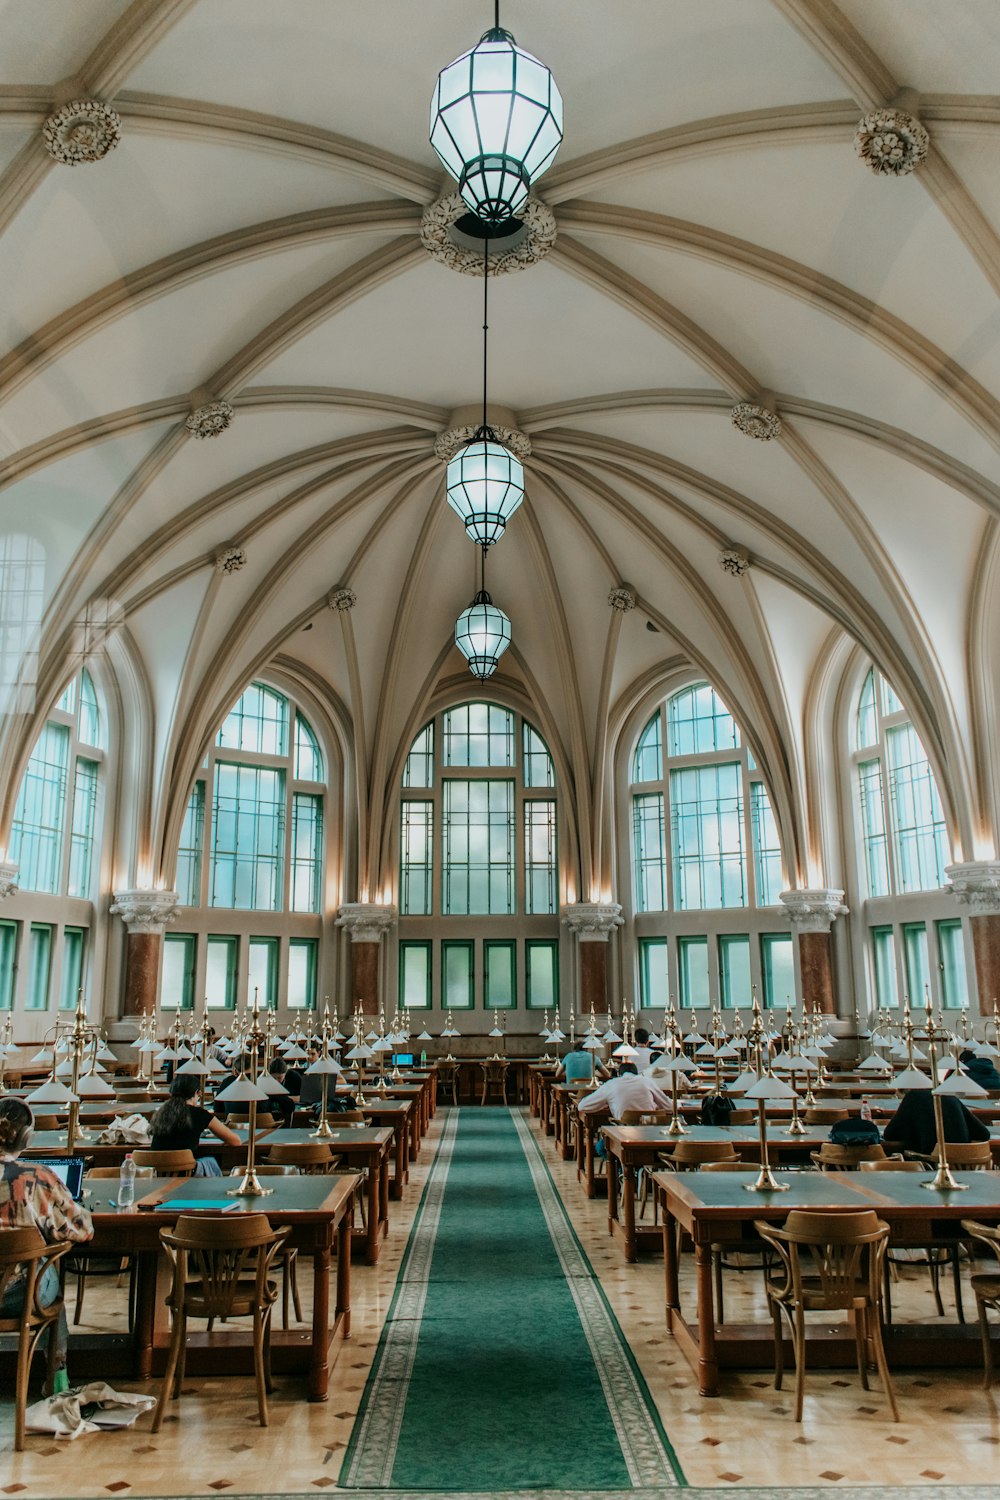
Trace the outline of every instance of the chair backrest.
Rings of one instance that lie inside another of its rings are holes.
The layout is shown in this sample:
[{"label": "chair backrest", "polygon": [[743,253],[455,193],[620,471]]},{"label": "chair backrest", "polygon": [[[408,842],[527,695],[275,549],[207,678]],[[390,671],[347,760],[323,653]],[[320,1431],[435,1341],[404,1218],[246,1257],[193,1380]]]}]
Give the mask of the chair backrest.
[{"label": "chair backrest", "polygon": [[962,1229],[973,1239],[983,1243],[996,1257],[1000,1262],[1000,1227],[986,1225],[974,1220],[963,1220],[961,1224]]},{"label": "chair backrest", "polygon": [[729,1113],[728,1123],[731,1125],[746,1125],[754,1123],[756,1119],[755,1112],[751,1109],[734,1109]]},{"label": "chair backrest", "polygon": [[919,1162],[907,1161],[900,1156],[891,1156],[881,1160],[863,1161],[858,1164],[859,1170],[868,1172],[879,1171],[916,1172],[926,1172],[927,1168]]},{"label": "chair backrest", "polygon": [[672,1113],[668,1111],[623,1110],[619,1116],[618,1123],[624,1126],[640,1126],[644,1125],[659,1126],[668,1125],[672,1118]]},{"label": "chair backrest", "polygon": [[[277,1123],[276,1118],[269,1112],[258,1112],[255,1118],[255,1130],[260,1131],[272,1129]],[[249,1119],[248,1112],[231,1113],[226,1116],[225,1123],[232,1127],[247,1126]]]},{"label": "chair backrest", "polygon": [[886,1154],[882,1146],[878,1144],[863,1146],[845,1146],[827,1142],[823,1142],[818,1152],[812,1153],[812,1160],[822,1168],[832,1167],[843,1169],[851,1169],[857,1167],[861,1162],[883,1160]]},{"label": "chair backrest", "polygon": [[131,1153],[136,1167],[151,1167],[158,1175],[169,1176],[189,1176],[194,1174],[196,1162],[193,1152],[189,1150],[163,1150],[137,1149]]},{"label": "chair backrest", "polygon": [[699,1166],[705,1163],[736,1160],[737,1154],[732,1141],[695,1141],[679,1139],[674,1147],[672,1158],[674,1165]]},{"label": "chair backrest", "polygon": [[[296,1165],[266,1162],[255,1164],[255,1170],[258,1175],[281,1175],[286,1176],[301,1175],[300,1168]],[[245,1170],[245,1166],[241,1165],[231,1168],[230,1176],[242,1176]]]},{"label": "chair backrest", "polygon": [[181,1214],[172,1228],[161,1228],[160,1239],[174,1264],[174,1298],[179,1299],[196,1286],[196,1295],[204,1315],[224,1319],[231,1313],[238,1296],[245,1297],[247,1280],[252,1275],[256,1281],[255,1299],[261,1302],[265,1300],[268,1269],[278,1248],[288,1236],[290,1229],[272,1230],[266,1214],[231,1215],[200,1213],[196,1215]]},{"label": "chair backrest", "polygon": [[815,1106],[806,1108],[803,1115],[804,1123],[808,1124],[829,1125],[849,1118],[849,1111],[845,1108]]},{"label": "chair backrest", "polygon": [[71,1248],[70,1241],[49,1246],[35,1225],[28,1225],[12,1228],[0,1228],[0,1305],[15,1273],[23,1269],[27,1276],[26,1290],[21,1310],[16,1314],[0,1319],[0,1326],[5,1325],[8,1331],[19,1324],[23,1328],[27,1320],[39,1313],[34,1304],[34,1294],[39,1262]]},{"label": "chair backrest", "polygon": [[[785,1266],[793,1297],[800,1300],[803,1290],[803,1252],[807,1252],[805,1275],[816,1280],[824,1305],[834,1308],[850,1307],[858,1293],[859,1284],[867,1282],[869,1299],[877,1306],[881,1296],[880,1274],[890,1231],[874,1210],[843,1210],[821,1211],[791,1210],[781,1230],[758,1220],[754,1227],[778,1252]],[[815,1298],[815,1288],[810,1286],[811,1295]]]},{"label": "chair backrest", "polygon": [[[116,1166],[90,1167],[87,1173],[88,1178],[109,1180],[120,1178],[120,1168]],[[136,1178],[152,1178],[155,1174],[152,1167],[136,1165]]]},{"label": "chair backrest", "polygon": [[58,1130],[63,1122],[58,1115],[34,1115],[34,1131],[45,1131]]},{"label": "chair backrest", "polygon": [[[992,1155],[990,1141],[978,1141],[963,1143],[946,1143],[946,1156],[950,1166],[968,1170],[989,1169],[992,1165]],[[938,1159],[938,1150],[936,1146],[932,1153],[934,1160]]]},{"label": "chair backrest", "polygon": [[330,1145],[321,1141],[275,1144],[268,1153],[268,1161],[275,1166],[282,1165],[295,1166],[301,1170],[320,1172],[329,1170],[333,1161]]},{"label": "chair backrest", "polygon": [[741,1171],[750,1171],[757,1172],[761,1170],[760,1163],[747,1161],[740,1159],[701,1163],[700,1170],[708,1172]]},{"label": "chair backrest", "polygon": [[484,1061],[481,1065],[484,1071],[485,1077],[488,1082],[500,1082],[504,1080],[509,1066],[505,1059]]}]

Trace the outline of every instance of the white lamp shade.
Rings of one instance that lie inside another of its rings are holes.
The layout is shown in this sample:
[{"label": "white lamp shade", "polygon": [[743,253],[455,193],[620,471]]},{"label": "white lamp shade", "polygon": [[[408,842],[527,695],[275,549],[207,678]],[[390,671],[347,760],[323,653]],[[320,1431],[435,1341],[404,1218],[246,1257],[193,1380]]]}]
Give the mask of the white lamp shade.
[{"label": "white lamp shade", "polygon": [[473,440],[458,450],[447,466],[447,501],[462,520],[469,538],[480,547],[488,547],[500,539],[508,521],[524,499],[524,472],[520,461],[497,440],[489,428],[479,429]]},{"label": "white lamp shade", "polygon": [[236,1102],[267,1101],[268,1093],[260,1086],[244,1075],[242,1074],[214,1097],[220,1102]]},{"label": "white lamp shade", "polygon": [[722,1060],[739,1058],[741,1054],[739,1049],[731,1042],[726,1042],[715,1051],[715,1055]]},{"label": "white lamp shade", "polygon": [[328,1056],[319,1058],[306,1069],[307,1074],[334,1076],[341,1075],[344,1071],[340,1064],[333,1058]]},{"label": "white lamp shade", "polygon": [[345,1054],[347,1059],[353,1061],[362,1060],[366,1060],[375,1055],[372,1048],[363,1043],[360,1043],[353,1047]]},{"label": "white lamp shade", "polygon": [[954,1071],[933,1089],[933,1093],[939,1095],[949,1095],[970,1097],[975,1096],[985,1096],[988,1092],[972,1079],[958,1071]]},{"label": "white lamp shade", "polygon": [[424,1030],[417,1034],[416,1040],[421,1041],[430,1041],[433,1039],[430,1033]]},{"label": "white lamp shade", "polygon": [[511,623],[504,611],[494,604],[489,593],[481,589],[472,602],[460,615],[455,626],[455,644],[467,660],[471,674],[482,681],[489,678],[495,670],[499,660],[511,643]]},{"label": "white lamp shade", "polygon": [[604,1044],[601,1038],[592,1036],[587,1038],[582,1045],[582,1050],[588,1050],[595,1052],[599,1050],[603,1050]]},{"label": "white lamp shade", "polygon": [[168,1046],[159,1051],[158,1060],[161,1063],[169,1061],[176,1061],[180,1057],[180,1053],[172,1048]]},{"label": "white lamp shade", "polygon": [[616,1033],[612,1027],[609,1027],[603,1035],[603,1041],[608,1044],[617,1044],[621,1042],[622,1038]]},{"label": "white lamp shade", "polygon": [[759,1081],[759,1075],[752,1069],[747,1069],[739,1074],[738,1076],[729,1086],[731,1092],[745,1093],[755,1084]]},{"label": "white lamp shade", "polygon": [[176,1070],[176,1076],[185,1075],[208,1076],[211,1071],[210,1067],[196,1058],[192,1057],[179,1066]]},{"label": "white lamp shade", "polygon": [[30,1064],[48,1066],[52,1060],[52,1053],[47,1049],[43,1047],[29,1059]]},{"label": "white lamp shade", "polygon": [[744,1098],[769,1100],[792,1099],[797,1097],[796,1092],[790,1085],[770,1074],[766,1074],[745,1090]]},{"label": "white lamp shade", "polygon": [[82,1099],[115,1098],[115,1092],[112,1086],[95,1072],[88,1072],[79,1077],[77,1084],[77,1092]]},{"label": "white lamp shade", "polygon": [[778,1068],[780,1063],[781,1070],[785,1072],[814,1072],[818,1071],[817,1065],[808,1057],[800,1053],[793,1053],[789,1054],[782,1054],[780,1059],[776,1059],[774,1066]]},{"label": "white lamp shade", "polygon": [[472,211],[490,223],[502,222],[522,210],[530,188],[552,163],[562,139],[563,102],[549,70],[538,59],[517,46],[511,33],[497,27],[486,32],[475,47],[441,70],[431,104],[429,140],[442,163],[458,183],[462,197]]},{"label": "white lamp shade", "polygon": [[897,1074],[893,1081],[896,1087],[909,1091],[916,1090],[930,1090],[932,1086],[932,1081],[926,1074],[915,1068],[909,1068]]},{"label": "white lamp shade", "polygon": [[393,1052],[395,1045],[395,1039],[387,1037],[383,1037],[376,1040],[372,1045],[372,1053],[382,1053]]},{"label": "white lamp shade", "polygon": [[557,1025],[550,1033],[550,1039],[553,1043],[557,1043],[565,1039],[565,1035]]},{"label": "white lamp shade", "polygon": [[883,1073],[891,1071],[889,1066],[884,1059],[873,1053],[863,1060],[859,1065],[857,1071],[860,1072]]},{"label": "white lamp shade", "polygon": [[624,1042],[615,1048],[612,1055],[624,1061],[633,1061],[638,1055],[637,1049]]},{"label": "white lamp shade", "polygon": [[259,1076],[258,1083],[262,1090],[270,1097],[288,1096],[288,1091],[278,1078],[268,1072]]},{"label": "white lamp shade", "polygon": [[55,1071],[57,1077],[71,1077],[73,1072],[73,1061],[68,1057],[59,1063]]},{"label": "white lamp shade", "polygon": [[52,1105],[70,1104],[79,1100],[79,1096],[63,1084],[55,1080],[49,1080],[27,1095],[26,1102],[30,1104],[47,1104]]},{"label": "white lamp shade", "polygon": [[301,1061],[307,1059],[307,1053],[302,1047],[296,1044],[287,1048],[284,1053],[284,1057],[287,1062],[296,1061]]},{"label": "white lamp shade", "polygon": [[687,1074],[697,1072],[697,1067],[683,1054],[679,1053],[670,1057],[662,1056],[646,1071],[646,1076],[654,1078],[662,1074],[682,1073]]}]

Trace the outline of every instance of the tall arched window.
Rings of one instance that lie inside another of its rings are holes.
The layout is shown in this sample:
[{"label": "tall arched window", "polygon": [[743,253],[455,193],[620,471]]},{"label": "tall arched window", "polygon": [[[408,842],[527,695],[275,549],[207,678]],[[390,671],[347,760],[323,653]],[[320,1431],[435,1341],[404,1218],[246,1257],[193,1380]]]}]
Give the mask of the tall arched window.
[{"label": "tall arched window", "polygon": [[95,841],[98,833],[99,774],[105,746],[97,695],[89,672],[84,668],[67,686],[41,731],[21,782],[12,823],[9,857],[18,864],[18,882],[22,890],[93,899]]},{"label": "tall arched window", "polygon": [[44,598],[45,564],[45,549],[37,539],[24,533],[0,533],[0,713],[31,712],[35,705],[34,694],[37,678],[37,657]]},{"label": "tall arched window", "polygon": [[401,780],[399,840],[399,993],[401,1002],[414,1007],[471,1008],[478,997],[486,1009],[515,1009],[523,992],[528,1008],[552,1008],[558,997],[558,911],[557,806],[552,758],[540,734],[515,712],[495,703],[469,702],[446,710],[420,730],[407,755]]},{"label": "tall arched window", "polygon": [[[289,698],[263,682],[248,686],[223,720],[190,795],[179,840],[176,883],[182,906],[204,909],[199,924],[181,919],[180,925],[202,927],[200,932],[171,931],[165,940],[162,1006],[191,1008],[196,992],[203,992],[210,1008],[232,1008],[241,992],[274,1009],[283,996],[291,1009],[315,1006],[320,918],[323,909],[325,860],[324,819],[325,769],[318,739],[305,716]],[[278,924],[270,914],[286,914]]]},{"label": "tall arched window", "polygon": [[640,1004],[648,1009],[662,1006],[673,993],[684,1006],[749,1005],[756,985],[766,1004],[779,1004],[795,990],[792,945],[789,929],[769,932],[785,881],[780,840],[765,784],[736,722],[710,683],[698,682],[682,687],[660,704],[639,733],[628,761],[629,850]]}]

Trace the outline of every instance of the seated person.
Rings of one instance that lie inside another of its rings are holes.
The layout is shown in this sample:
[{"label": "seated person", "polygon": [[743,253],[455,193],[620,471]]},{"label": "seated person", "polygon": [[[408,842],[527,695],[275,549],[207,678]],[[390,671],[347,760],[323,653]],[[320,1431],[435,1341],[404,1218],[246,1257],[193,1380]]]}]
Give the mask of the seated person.
[{"label": "seated person", "polygon": [[633,1060],[637,1071],[640,1075],[646,1072],[652,1060],[652,1052],[649,1044],[650,1040],[650,1033],[646,1028],[636,1027],[633,1044],[637,1054]]},{"label": "seated person", "polygon": [[[928,1089],[907,1091],[893,1116],[883,1128],[882,1138],[885,1145],[928,1156],[934,1152],[937,1142],[933,1093]],[[961,1143],[990,1140],[990,1133],[986,1125],[969,1111],[959,1098],[949,1095],[939,1096],[942,1108],[943,1133],[946,1142]]]},{"label": "seated person", "polygon": [[590,1082],[595,1076],[605,1080],[611,1076],[609,1071],[597,1057],[595,1051],[585,1049],[578,1043],[573,1043],[553,1074],[553,1080],[559,1082]]},{"label": "seated person", "polygon": [[[201,1088],[201,1080],[197,1074],[178,1074],[171,1084],[170,1097],[150,1118],[151,1150],[191,1150],[197,1157],[202,1134],[206,1130],[226,1144],[236,1146],[242,1145],[241,1137],[215,1116],[212,1111],[191,1103]],[[199,1175],[218,1175],[220,1170],[214,1158],[206,1157],[199,1161]],[[201,1161],[212,1162],[212,1166],[201,1166]]]},{"label": "seated person", "polygon": [[[317,1104],[321,1101],[322,1093],[322,1075],[308,1073],[309,1067],[319,1059],[320,1052],[318,1047],[311,1042],[306,1048],[307,1058],[302,1070],[298,1103],[303,1107]],[[333,1091],[332,1086],[328,1082],[328,1098]]]},{"label": "seated person", "polygon": [[991,1058],[978,1055],[967,1048],[960,1054],[959,1061],[963,1072],[978,1085],[988,1091],[1000,1090],[1000,1075]]},{"label": "seated person", "polygon": [[289,1092],[282,1094],[269,1095],[267,1107],[276,1118],[280,1118],[282,1126],[289,1126],[297,1101],[290,1089],[288,1079],[291,1071],[283,1058],[279,1056],[270,1062],[268,1073]]},{"label": "seated person", "polygon": [[650,1080],[638,1076],[633,1063],[622,1063],[619,1074],[584,1096],[577,1105],[580,1114],[606,1113],[614,1120],[618,1120],[623,1112],[633,1110],[647,1112],[670,1110],[671,1102],[667,1095]]},{"label": "seated person", "polygon": [[[75,1203],[65,1185],[46,1167],[17,1159],[29,1141],[34,1124],[31,1109],[20,1100],[9,1096],[0,1100],[0,1229],[36,1227],[48,1245],[67,1240],[83,1243],[93,1237],[93,1225],[90,1215],[82,1205]],[[65,1390],[68,1384],[66,1373],[68,1331],[64,1309],[47,1337],[55,1340],[53,1363],[55,1391]],[[0,1306],[0,1317],[14,1317],[22,1311],[27,1284],[26,1271],[20,1266],[7,1284]],[[49,1307],[62,1293],[58,1266],[49,1266],[37,1282],[37,1302]]]}]

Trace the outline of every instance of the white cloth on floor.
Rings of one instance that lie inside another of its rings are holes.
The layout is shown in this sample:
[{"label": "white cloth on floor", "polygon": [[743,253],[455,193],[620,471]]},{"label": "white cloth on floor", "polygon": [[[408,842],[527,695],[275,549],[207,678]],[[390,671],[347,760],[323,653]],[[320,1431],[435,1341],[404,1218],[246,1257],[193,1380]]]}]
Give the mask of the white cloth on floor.
[{"label": "white cloth on floor", "polygon": [[155,1397],[143,1394],[117,1391],[106,1383],[97,1381],[42,1399],[26,1409],[26,1430],[48,1433],[72,1440],[84,1433],[127,1427],[133,1424],[138,1416],[155,1405]]}]

